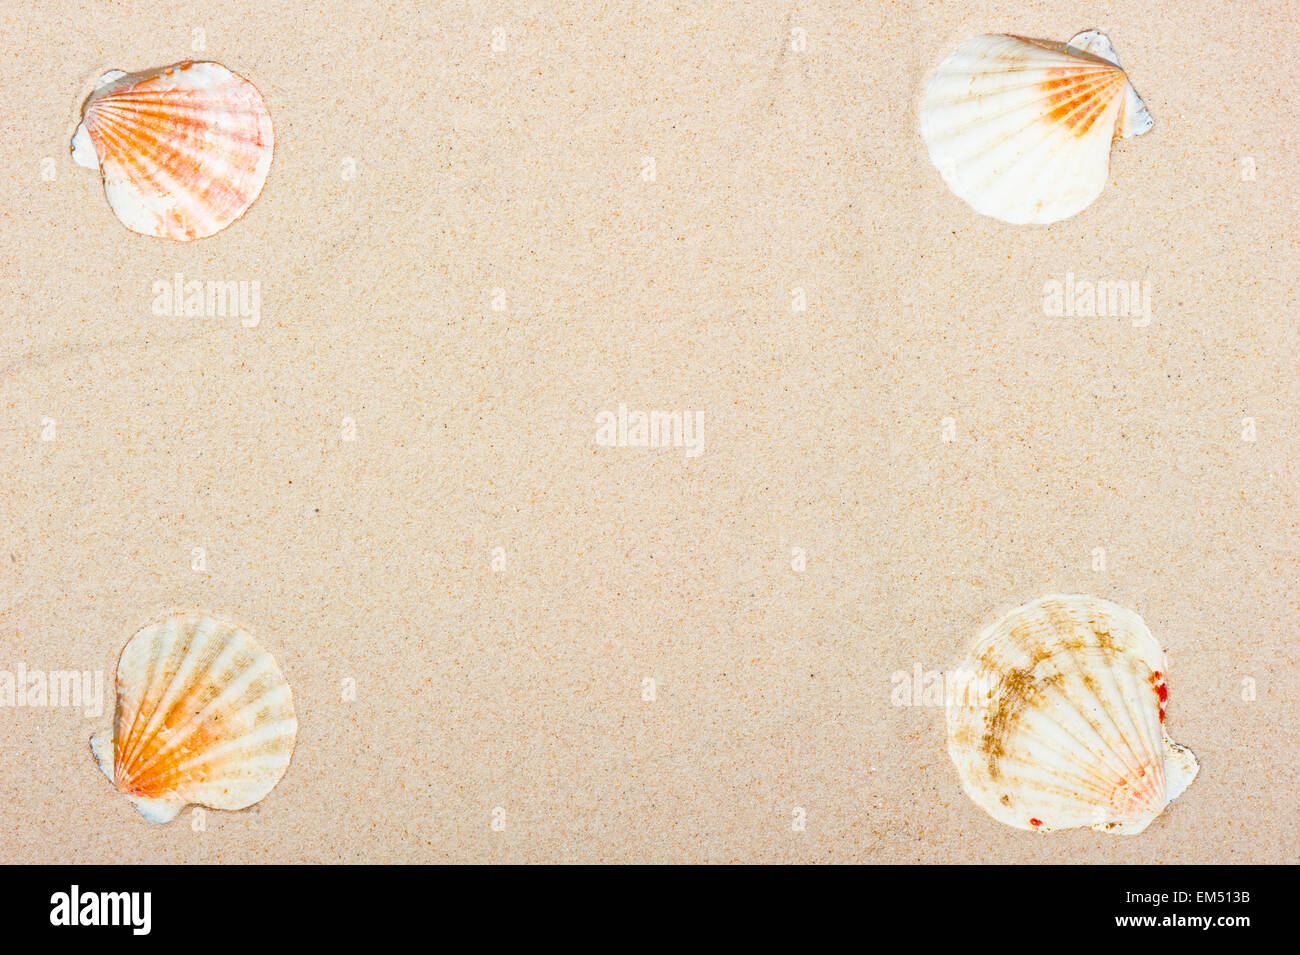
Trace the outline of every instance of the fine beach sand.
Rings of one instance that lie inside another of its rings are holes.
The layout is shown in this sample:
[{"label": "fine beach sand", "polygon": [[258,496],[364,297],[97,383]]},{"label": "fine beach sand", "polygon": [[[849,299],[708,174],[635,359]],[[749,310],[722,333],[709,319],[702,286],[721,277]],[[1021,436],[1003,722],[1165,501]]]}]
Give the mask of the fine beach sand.
[{"label": "fine beach sand", "polygon": [[[1300,854],[1296,432],[1297,362],[1296,6],[1283,2],[877,4],[327,3],[306,15],[291,3],[65,4],[9,4],[1,16],[11,108],[1,121],[0,330],[0,671],[84,669],[105,675],[103,715],[72,708],[0,707],[0,821],[6,862],[474,861],[1283,862]],[[1139,612],[1169,655],[1170,736],[1198,754],[1201,776],[1142,836],[1021,832],[996,823],[964,796],[946,751],[942,708],[892,705],[893,673],[952,667],[982,628],[1015,606],[1049,592],[1097,594]],[[927,72],[965,37],[999,31],[1063,40],[1090,26],[1105,30],[1157,123],[1150,134],[1115,145],[1107,190],[1081,215],[1049,227],[1016,227],[978,216],[944,187],[917,133],[916,106]],[[301,729],[289,773],[253,809],[150,824],[98,772],[87,740],[110,721],[116,657],[135,631],[169,614],[196,609],[240,622],[273,654],[292,685]],[[67,146],[97,76],[191,59],[217,60],[259,86],[275,119],[276,155],[265,191],[243,219],[215,237],[184,245],[130,234],[112,215],[97,175],[72,163]],[[596,415],[627,408],[703,412],[704,452],[598,446]],[[1044,316],[1044,284],[1067,279],[1149,282],[1152,320]],[[153,286],[176,277],[259,284],[261,320],[155,315]]]}]

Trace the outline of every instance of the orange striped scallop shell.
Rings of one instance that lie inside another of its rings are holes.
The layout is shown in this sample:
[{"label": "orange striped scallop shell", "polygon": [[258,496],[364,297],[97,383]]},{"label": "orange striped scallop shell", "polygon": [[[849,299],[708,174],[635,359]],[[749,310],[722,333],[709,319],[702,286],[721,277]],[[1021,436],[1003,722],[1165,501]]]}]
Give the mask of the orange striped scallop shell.
[{"label": "orange striped scallop shell", "polygon": [[270,116],[261,94],[251,83],[217,63],[187,61],[157,72],[129,75],[116,70],[104,75],[86,105],[72,145],[75,162],[102,172],[106,196],[115,214],[130,230],[146,235],[186,241],[213,235],[243,215],[260,194],[268,174],[273,152],[273,132]]},{"label": "orange striped scallop shell", "polygon": [[151,822],[170,822],[187,803],[225,810],[243,809],[263,799],[287,771],[296,737],[297,724],[290,688],[271,655],[244,631],[210,617],[192,618],[174,617],[137,633],[123,650],[118,666],[115,726],[92,737],[91,749],[102,771]]}]

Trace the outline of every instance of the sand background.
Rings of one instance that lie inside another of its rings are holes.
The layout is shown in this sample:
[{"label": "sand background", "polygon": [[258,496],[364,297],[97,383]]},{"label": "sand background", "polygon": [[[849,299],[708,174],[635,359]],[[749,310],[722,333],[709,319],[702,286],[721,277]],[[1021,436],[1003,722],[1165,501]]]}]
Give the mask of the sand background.
[{"label": "sand background", "polygon": [[[106,715],[65,708],[0,708],[0,813],[6,862],[483,861],[1294,862],[1300,845],[1296,657],[1296,52],[1300,8],[1284,2],[855,4],[473,3],[5,3],[0,11],[9,110],[0,122],[0,413],[0,666],[103,671]],[[1199,754],[1201,777],[1142,837],[1024,833],[995,823],[964,796],[946,753],[942,709],[891,705],[891,673],[953,666],[979,629],[1016,605],[1052,591],[1097,593],[1139,611],[1169,653],[1171,735]],[[917,132],[915,108],[927,72],[966,36],[1004,31],[1063,40],[1088,27],[1106,29],[1157,123],[1149,135],[1117,145],[1105,194],[1079,217],[1048,227],[1012,227],[976,215],[941,184]],[[109,722],[116,657],[134,631],[173,612],[199,608],[241,623],[273,652],[292,684],[302,728],[287,777],[254,809],[153,826],[112,790],[90,759],[87,737]],[[278,146],[266,190],[244,219],[212,239],[183,245],[131,235],[113,217],[96,174],[72,165],[67,144],[99,73],[211,58],[252,79],[271,106]],[[631,408],[704,411],[704,453],[596,446],[596,414]],[[153,315],[152,284],[174,277],[261,283],[261,323]],[[1044,317],[1043,284],[1066,277],[1150,282],[1153,319]]]}]

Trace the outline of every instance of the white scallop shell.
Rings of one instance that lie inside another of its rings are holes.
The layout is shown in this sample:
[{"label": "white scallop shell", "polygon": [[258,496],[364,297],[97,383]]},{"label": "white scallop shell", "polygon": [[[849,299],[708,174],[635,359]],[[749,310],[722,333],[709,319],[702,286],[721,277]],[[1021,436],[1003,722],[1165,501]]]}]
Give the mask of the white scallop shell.
[{"label": "white scallop shell", "polygon": [[114,728],[96,734],[91,741],[92,752],[104,773],[151,822],[168,822],[188,803],[226,810],[242,809],[263,799],[287,771],[298,728],[290,689],[271,655],[244,631],[213,619],[174,617],[137,633],[123,650],[117,669],[117,702]]},{"label": "white scallop shell", "polygon": [[159,70],[129,75],[117,69],[103,75],[87,101],[71,147],[75,163],[102,171],[106,197],[119,220],[134,232],[184,241],[211,236],[242,216],[259,195],[268,175],[274,145],[271,118],[261,94],[250,82],[217,63],[188,61]]},{"label": "white scallop shell", "polygon": [[1165,655],[1137,614],[1099,598],[1076,595],[1045,597],[1016,609],[983,632],[959,672],[962,678],[947,705],[948,748],[967,795],[997,820],[1017,828],[1040,831],[1084,827],[1122,834],[1139,834],[1191,782],[1199,767],[1193,754],[1169,740],[1164,728],[1167,693]]},{"label": "white scallop shell", "polygon": [[932,161],[951,190],[979,213],[1010,223],[1050,223],[1078,214],[1101,194],[1107,179],[1112,139],[1138,135],[1152,128],[1152,119],[1120,65],[1108,38],[1096,30],[1083,32],[1064,45],[1010,35],[979,36],[963,43],[941,63],[927,85],[920,108],[920,127]]}]

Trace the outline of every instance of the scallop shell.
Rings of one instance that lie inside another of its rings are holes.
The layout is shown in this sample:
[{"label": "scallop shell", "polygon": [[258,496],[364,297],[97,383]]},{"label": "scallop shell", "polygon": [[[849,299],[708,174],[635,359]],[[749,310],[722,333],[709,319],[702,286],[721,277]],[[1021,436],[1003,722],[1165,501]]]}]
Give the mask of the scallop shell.
[{"label": "scallop shell", "polygon": [[125,647],[118,663],[115,726],[91,737],[91,749],[102,771],[151,822],[170,822],[185,805],[193,803],[216,809],[239,810],[258,802],[273,789],[288,768],[298,729],[290,689],[271,655],[244,631],[210,617],[192,618],[175,617],[140,631]]},{"label": "scallop shell", "polygon": [[273,129],[262,95],[251,83],[216,62],[186,62],[158,71],[135,74],[111,71],[103,76],[88,99],[71,147],[77,164],[102,171],[106,196],[117,217],[131,230],[146,235],[184,241],[210,236],[239,219],[259,195],[267,177],[273,153]]},{"label": "scallop shell", "polygon": [[948,749],[968,796],[995,819],[1017,828],[1040,831],[1084,827],[1122,834],[1139,834],[1189,785],[1199,769],[1194,755],[1168,738],[1164,726],[1167,692],[1165,655],[1138,615],[1106,600],[1076,595],[1044,597],[1013,611],[980,634],[947,705]]},{"label": "scallop shell", "polygon": [[1136,136],[1152,128],[1153,121],[1120,65],[1108,38],[1096,30],[1082,32],[1065,44],[1008,35],[985,35],[964,42],[939,66],[926,87],[920,110],[920,127],[932,161],[951,190],[979,213],[1013,224],[1050,223],[1078,214],[1101,194],[1107,179],[1112,139]]}]

